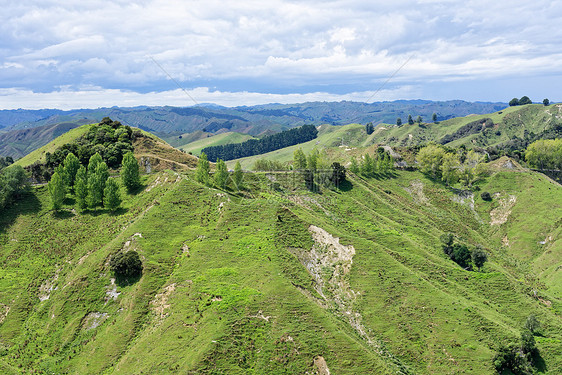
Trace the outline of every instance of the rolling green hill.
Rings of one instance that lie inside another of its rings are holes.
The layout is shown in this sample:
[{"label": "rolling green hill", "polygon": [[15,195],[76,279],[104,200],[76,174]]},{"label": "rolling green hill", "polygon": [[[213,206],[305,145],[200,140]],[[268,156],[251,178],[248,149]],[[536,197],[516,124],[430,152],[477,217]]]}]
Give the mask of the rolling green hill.
[{"label": "rolling green hill", "polygon": [[[298,173],[244,173],[245,191],[218,190],[195,183],[193,172],[164,171],[143,176],[144,187],[135,195],[126,195],[121,209],[113,214],[101,209],[82,213],[75,210],[70,194],[61,212],[50,211],[47,188],[39,185],[21,202],[1,213],[0,227],[0,367],[16,372],[96,374],[186,373],[191,374],[328,374],[494,374],[493,358],[502,343],[518,340],[527,316],[536,315],[543,327],[535,338],[539,352],[535,365],[542,373],[557,374],[562,367],[562,275],[559,270],[562,253],[562,187],[541,174],[518,167],[503,158],[488,164],[492,174],[478,186],[494,198],[484,202],[478,193],[451,189],[432,181],[417,171],[397,171],[387,179],[365,179],[350,174],[342,188],[309,192]],[[367,137],[361,124],[341,127],[321,126],[318,139],[298,146],[306,150],[323,145],[336,155],[363,151],[380,133]],[[467,246],[481,245],[490,256],[481,271],[466,271],[443,254],[439,237],[451,231]],[[133,283],[117,283],[109,269],[109,260],[115,252],[135,250],[142,256],[143,276]],[[159,155],[150,148],[159,140],[152,136],[142,152]],[[292,157],[292,148],[277,151],[279,160]]]},{"label": "rolling green hill", "polygon": [[236,143],[240,143],[250,139],[255,138],[253,136],[246,134],[234,132],[226,132],[223,133],[200,139],[190,142],[188,142],[176,145],[175,147],[183,151],[192,153],[195,155],[199,155],[202,149],[206,147],[223,145],[227,144]]}]

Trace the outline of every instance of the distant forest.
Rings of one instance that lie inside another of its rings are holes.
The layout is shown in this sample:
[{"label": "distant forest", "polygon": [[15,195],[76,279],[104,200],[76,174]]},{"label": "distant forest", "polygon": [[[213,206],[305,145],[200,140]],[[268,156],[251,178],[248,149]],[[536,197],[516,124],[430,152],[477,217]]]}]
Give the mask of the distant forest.
[{"label": "distant forest", "polygon": [[273,135],[267,136],[261,139],[251,139],[241,143],[229,144],[216,146],[212,146],[202,149],[202,153],[206,154],[209,161],[215,162],[219,159],[225,160],[229,160],[261,154],[309,141],[317,137],[318,131],[314,125],[303,125],[303,126],[284,131]]}]

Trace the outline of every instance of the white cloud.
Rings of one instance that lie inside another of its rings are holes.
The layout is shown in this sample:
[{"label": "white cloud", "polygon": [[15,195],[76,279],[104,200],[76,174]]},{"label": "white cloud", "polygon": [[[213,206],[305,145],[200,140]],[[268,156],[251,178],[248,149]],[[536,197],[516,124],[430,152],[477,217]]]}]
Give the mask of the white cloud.
[{"label": "white cloud", "polygon": [[195,104],[191,98],[195,99],[197,103],[213,103],[229,107],[247,105],[254,105],[272,103],[281,103],[285,104],[315,101],[366,101],[370,99],[379,101],[418,97],[419,90],[412,86],[403,86],[393,90],[354,92],[340,95],[326,92],[322,92],[283,94],[275,94],[252,92],[232,92],[212,90],[206,87],[201,87],[185,92],[180,89],[142,94],[137,92],[114,89],[105,89],[98,87],[85,87],[81,90],[75,90],[70,87],[62,87],[56,91],[45,93],[39,93],[28,90],[18,89],[0,89],[0,96],[4,109],[35,109],[48,108],[71,109],[122,106],[129,107],[141,105],[156,106],[191,106]]},{"label": "white cloud", "polygon": [[225,2],[220,0],[194,1],[168,0],[119,1],[97,0],[83,2],[51,0],[31,0],[24,2],[8,2],[0,15],[0,87],[49,92],[62,85],[119,88],[125,93],[139,90],[147,92],[174,87],[165,73],[150,60],[150,55],[174,78],[186,86],[210,86],[229,91],[262,91],[260,82],[266,82],[270,91],[281,85],[284,92],[309,90],[316,93],[318,86],[347,86],[349,91],[363,91],[382,82],[410,57],[414,56],[393,80],[403,85],[421,85],[426,82],[453,82],[562,73],[559,16],[562,12],[562,2],[521,0],[503,1],[467,0],[462,2],[442,0],[409,1],[405,0],[367,2],[358,0],[314,1],[290,1],[286,0]]}]

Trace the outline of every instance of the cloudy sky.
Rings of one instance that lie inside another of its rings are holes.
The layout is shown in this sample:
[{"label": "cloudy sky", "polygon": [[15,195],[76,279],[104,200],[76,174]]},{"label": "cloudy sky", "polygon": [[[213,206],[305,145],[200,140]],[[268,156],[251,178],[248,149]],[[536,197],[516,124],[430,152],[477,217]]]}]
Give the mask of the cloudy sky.
[{"label": "cloudy sky", "polygon": [[562,102],[562,2],[549,0],[502,1],[474,0],[376,1],[354,0],[329,1],[301,0],[238,1],[92,0],[87,1],[47,0],[1,1],[0,34],[0,109],[23,108],[93,108],[106,106],[165,105],[185,106],[211,102],[227,106],[331,100],[377,101],[418,98],[436,100],[459,99],[471,101],[506,101],[525,95],[538,102],[545,98]]}]

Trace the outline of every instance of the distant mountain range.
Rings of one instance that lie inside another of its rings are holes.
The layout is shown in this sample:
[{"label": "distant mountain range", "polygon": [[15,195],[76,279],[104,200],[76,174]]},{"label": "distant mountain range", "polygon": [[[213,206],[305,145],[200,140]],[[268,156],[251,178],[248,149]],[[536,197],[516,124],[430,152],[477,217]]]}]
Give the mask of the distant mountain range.
[{"label": "distant mountain range", "polygon": [[[0,110],[0,155],[9,155],[17,158],[47,143],[57,135],[62,123],[68,129],[87,123],[99,122],[105,116],[162,136],[189,133],[201,130],[216,134],[232,131],[258,136],[280,131],[305,124],[320,124],[343,125],[351,123],[395,123],[398,116],[405,122],[410,114],[415,118],[419,115],[427,122],[435,112],[439,121],[471,114],[482,114],[494,112],[507,107],[507,103],[471,102],[456,100],[451,101],[401,100],[400,101],[367,103],[345,101],[339,102],[314,102],[295,104],[273,104],[228,108],[215,105],[207,105],[192,107],[134,107],[130,108],[118,107],[91,109],[81,109],[65,111],[49,109],[39,110]],[[42,127],[41,131],[30,132],[28,129]]]}]

